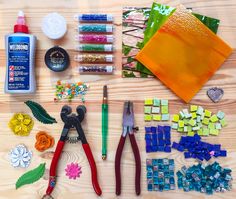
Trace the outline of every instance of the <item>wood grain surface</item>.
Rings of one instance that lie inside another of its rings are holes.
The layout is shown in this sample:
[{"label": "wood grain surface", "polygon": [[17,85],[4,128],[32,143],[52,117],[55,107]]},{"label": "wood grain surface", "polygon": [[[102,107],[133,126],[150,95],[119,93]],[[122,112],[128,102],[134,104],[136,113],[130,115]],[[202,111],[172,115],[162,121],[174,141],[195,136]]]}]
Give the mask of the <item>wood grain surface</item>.
[{"label": "wood grain surface", "polygon": [[[156,97],[170,100],[170,113],[173,114],[187,106],[159,81],[155,79],[121,79],[121,15],[123,6],[152,6],[152,0],[36,0],[0,0],[0,91],[0,199],[40,199],[45,192],[48,182],[42,179],[34,184],[25,186],[15,191],[15,183],[18,177],[24,173],[27,169],[14,169],[10,164],[8,155],[11,148],[18,144],[23,143],[33,152],[32,162],[28,170],[34,168],[42,162],[46,162],[46,167],[49,168],[51,160],[49,156],[37,152],[34,147],[36,133],[40,130],[45,130],[57,140],[60,135],[63,124],[60,119],[59,115],[61,108],[66,102],[53,103],[55,82],[60,79],[77,81],[82,80],[90,83],[90,89],[86,97],[87,114],[83,126],[97,164],[99,179],[103,192],[102,198],[110,199],[115,197],[115,184],[114,157],[122,129],[121,129],[123,101],[128,100],[134,101],[135,118],[136,124],[140,129],[136,136],[142,158],[142,173],[141,182],[142,192],[140,198],[148,199],[157,198],[223,198],[232,199],[236,197],[236,184],[234,180],[232,192],[208,196],[195,192],[186,193],[181,190],[170,191],[161,193],[157,192],[147,193],[146,180],[145,161],[147,157],[152,158],[175,158],[176,170],[185,165],[191,165],[197,161],[184,159],[183,154],[173,150],[171,154],[161,153],[146,154],[145,149],[143,111],[143,101],[145,97]],[[234,52],[222,67],[194,98],[190,103],[201,105],[215,112],[221,110],[226,113],[228,126],[222,130],[218,137],[208,137],[203,139],[213,143],[221,143],[223,148],[228,149],[228,158],[217,158],[222,165],[233,169],[233,178],[236,179],[236,67],[236,11],[236,0],[161,0],[157,2],[175,6],[181,3],[187,7],[191,7],[195,12],[221,19],[218,35],[234,48]],[[115,57],[116,73],[111,76],[80,76],[77,71],[77,65],[73,60],[69,69],[65,72],[57,74],[48,70],[44,63],[44,55],[46,50],[54,45],[59,45],[68,50],[72,61],[75,54],[74,48],[76,44],[74,40],[76,24],[73,20],[73,15],[77,13],[112,13],[115,18],[115,44],[116,48]],[[18,10],[23,10],[27,16],[27,20],[31,33],[38,37],[36,60],[37,92],[33,95],[14,95],[4,94],[5,64],[4,35],[12,32],[15,23]],[[63,152],[58,170],[58,183],[53,193],[54,199],[88,199],[97,198],[93,190],[90,178],[90,170],[89,165],[80,143],[72,145],[68,143]],[[29,99],[34,100],[42,104],[52,116],[56,118],[59,123],[51,125],[44,125],[35,120],[35,125],[29,137],[20,137],[13,135],[7,124],[14,112],[22,112],[32,114],[23,102]],[[43,16],[51,12],[57,12],[63,15],[68,23],[68,31],[65,37],[59,41],[49,40],[42,32],[40,27]],[[134,186],[134,173],[135,165],[132,151],[128,140],[125,146],[122,159],[122,194],[119,199],[136,198]],[[101,115],[102,87],[105,83],[109,87],[109,133],[108,158],[105,162],[101,158]],[[82,167],[82,176],[76,180],[69,180],[65,175],[64,170],[67,163],[78,162]],[[206,90],[213,86],[218,86],[223,88],[225,92],[223,99],[217,104],[213,104],[206,95]],[[177,141],[180,135],[173,131],[171,141]],[[71,104],[74,108],[81,103],[79,99],[75,99]]]}]

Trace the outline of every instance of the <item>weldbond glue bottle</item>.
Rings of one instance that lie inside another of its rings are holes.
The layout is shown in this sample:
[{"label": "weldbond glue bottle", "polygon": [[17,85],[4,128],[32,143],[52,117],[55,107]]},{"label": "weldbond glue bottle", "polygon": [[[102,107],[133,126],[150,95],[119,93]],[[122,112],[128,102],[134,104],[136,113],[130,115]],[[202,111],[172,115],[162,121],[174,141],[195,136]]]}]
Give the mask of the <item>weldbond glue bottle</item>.
[{"label": "weldbond glue bottle", "polygon": [[17,93],[21,94],[26,93],[34,93],[36,88],[35,78],[34,61],[36,41],[36,37],[30,34],[29,35],[28,26],[26,26],[24,13],[21,11],[19,11],[16,25],[14,27],[14,34],[9,34],[5,36],[6,56],[6,61],[7,59],[6,66],[7,66],[5,84],[5,93]]}]

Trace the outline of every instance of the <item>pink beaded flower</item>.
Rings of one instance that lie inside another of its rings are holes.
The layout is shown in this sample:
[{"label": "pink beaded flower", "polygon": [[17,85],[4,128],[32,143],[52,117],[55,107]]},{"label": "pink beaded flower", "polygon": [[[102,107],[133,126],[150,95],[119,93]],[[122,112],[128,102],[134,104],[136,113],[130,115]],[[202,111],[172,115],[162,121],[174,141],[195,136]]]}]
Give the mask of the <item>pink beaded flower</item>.
[{"label": "pink beaded flower", "polygon": [[77,179],[75,178],[80,177],[81,172],[82,174],[81,167],[76,163],[70,163],[72,164],[68,164],[65,170],[66,174],[67,177],[68,175],[69,179]]}]

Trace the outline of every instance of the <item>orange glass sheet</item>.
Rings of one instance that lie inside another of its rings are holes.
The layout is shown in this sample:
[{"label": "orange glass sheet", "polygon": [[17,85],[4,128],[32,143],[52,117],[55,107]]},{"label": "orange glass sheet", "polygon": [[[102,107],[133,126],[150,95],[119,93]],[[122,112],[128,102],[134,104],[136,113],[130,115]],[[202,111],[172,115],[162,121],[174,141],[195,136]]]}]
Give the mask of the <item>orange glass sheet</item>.
[{"label": "orange glass sheet", "polygon": [[179,7],[172,15],[164,25],[158,30],[141,51],[137,54],[136,59],[147,67],[153,73],[168,87],[186,102],[189,102],[205,83],[223,63],[232,52],[232,48],[230,47],[210,30],[187,10],[185,8]]}]

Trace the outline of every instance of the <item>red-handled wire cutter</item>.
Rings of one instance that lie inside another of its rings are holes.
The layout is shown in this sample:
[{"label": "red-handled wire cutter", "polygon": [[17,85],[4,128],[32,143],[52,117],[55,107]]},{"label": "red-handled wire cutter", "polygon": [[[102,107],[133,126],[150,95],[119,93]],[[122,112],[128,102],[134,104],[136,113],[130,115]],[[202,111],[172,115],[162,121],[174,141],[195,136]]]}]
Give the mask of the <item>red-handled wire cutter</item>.
[{"label": "red-handled wire cutter", "polygon": [[121,170],[120,166],[121,162],[121,157],[125,142],[127,134],[129,135],[130,140],[135,159],[136,166],[135,177],[135,185],[136,195],[140,195],[141,190],[140,187],[141,167],[141,160],[139,151],[138,146],[135,139],[134,132],[138,129],[134,127],[134,120],[133,103],[129,101],[124,103],[123,120],[123,130],[118,146],[116,153],[115,160],[115,166],[116,186],[116,195],[120,195],[121,193]]},{"label": "red-handled wire cutter", "polygon": [[95,162],[89,145],[86,139],[84,132],[82,128],[81,123],[83,121],[86,111],[86,110],[85,106],[78,106],[76,109],[77,115],[73,113],[72,114],[72,110],[70,106],[66,105],[62,107],[61,114],[60,113],[61,118],[64,123],[64,126],[60,139],[57,144],[56,150],[53,157],[50,168],[50,175],[48,187],[46,193],[44,197],[45,198],[51,197],[51,194],[56,184],[56,171],[58,162],[65,143],[66,142],[68,133],[71,128],[75,128],[77,131],[79,139],[82,143],[82,146],[89,162],[91,170],[93,187],[96,194],[100,196],[102,193],[97,178],[97,170]]}]

